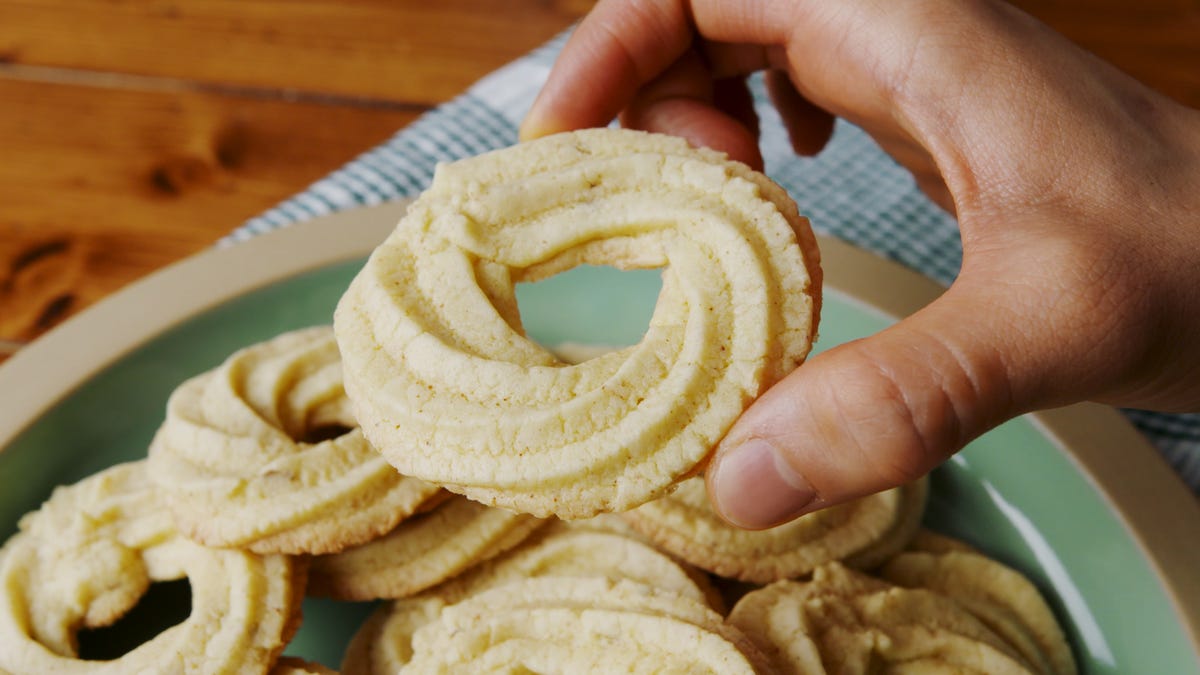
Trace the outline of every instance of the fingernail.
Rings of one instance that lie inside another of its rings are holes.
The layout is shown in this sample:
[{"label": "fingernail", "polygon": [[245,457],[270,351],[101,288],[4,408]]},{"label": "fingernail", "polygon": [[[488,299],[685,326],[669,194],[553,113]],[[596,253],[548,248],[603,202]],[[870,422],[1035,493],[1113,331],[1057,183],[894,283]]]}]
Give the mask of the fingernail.
[{"label": "fingernail", "polygon": [[762,529],[784,523],[802,514],[815,499],[816,493],[806,480],[787,464],[778,451],[767,440],[751,439],[728,451],[717,464],[711,477],[714,506],[720,515],[736,526],[747,529]]},{"label": "fingernail", "polygon": [[546,122],[539,113],[536,104],[534,108],[528,113],[520,125],[518,132],[518,136],[521,141],[526,141],[538,138],[549,134],[554,131]]},{"label": "fingernail", "polygon": [[539,121],[527,116],[520,125],[518,131],[518,137],[520,141],[532,140],[538,136]]}]

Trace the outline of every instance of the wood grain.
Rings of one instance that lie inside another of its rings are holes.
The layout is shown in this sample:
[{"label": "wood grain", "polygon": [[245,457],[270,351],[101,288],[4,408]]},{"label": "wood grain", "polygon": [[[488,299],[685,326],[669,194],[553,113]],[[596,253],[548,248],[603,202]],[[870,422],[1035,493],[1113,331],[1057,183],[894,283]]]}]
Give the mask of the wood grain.
[{"label": "wood grain", "polygon": [[448,0],[436,3],[407,0],[0,0],[0,263],[0,358],[84,307],[153,270],[212,244],[246,219],[275,204],[393,134],[429,108],[454,96],[480,77],[549,39],[590,7],[590,2],[519,0],[499,6],[483,0]]},{"label": "wood grain", "polygon": [[1015,4],[1065,35],[1073,41],[1120,68],[1142,82],[1191,107],[1200,108],[1200,3],[1195,0],[1015,0]]},{"label": "wood grain", "polygon": [[270,206],[411,121],[416,113],[408,110],[363,109],[199,93],[108,89],[100,97],[91,87],[0,79],[0,98],[10,112],[0,116],[0,138],[5,139],[5,161],[0,163],[0,337],[27,341],[71,313],[156,268],[209,245],[245,219]]},{"label": "wood grain", "polygon": [[509,1],[457,0],[54,0],[6,0],[0,4],[0,53],[7,62],[149,75],[268,90],[288,89],[310,94],[361,97],[432,105],[454,96],[485,72],[517,57],[564,28],[592,5],[582,0]]}]

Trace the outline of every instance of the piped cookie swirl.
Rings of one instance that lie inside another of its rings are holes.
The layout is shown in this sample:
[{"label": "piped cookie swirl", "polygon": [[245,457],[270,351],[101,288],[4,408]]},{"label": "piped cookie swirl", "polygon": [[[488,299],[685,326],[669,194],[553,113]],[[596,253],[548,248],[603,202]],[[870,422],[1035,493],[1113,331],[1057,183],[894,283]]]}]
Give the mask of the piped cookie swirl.
[{"label": "piped cookie swirl", "polygon": [[438,491],[434,485],[398,474],[368,443],[357,426],[344,391],[338,350],[329,326],[290,332],[235,352],[218,367],[184,382],[169,398],[166,417],[148,452],[150,476],[164,491],[181,532],[208,546],[239,547],[258,552],[329,553],[369,541],[389,531]]},{"label": "piped cookie swirl", "polygon": [[[335,328],[345,362],[346,388],[367,438],[402,472],[436,483],[481,502],[534,514],[576,518],[629,509],[666,493],[677,481],[696,472],[735,419],[757,396],[804,360],[814,338],[820,302],[820,274],[815,239],[790,198],[768,178],[713,151],[692,148],[680,139],[617,129],[596,129],[557,135],[439,167],[434,180],[355,279],[336,309]],[[582,264],[663,269],[663,286],[646,335],[635,345],[576,364],[567,364],[523,334],[513,284],[541,279]]]}]

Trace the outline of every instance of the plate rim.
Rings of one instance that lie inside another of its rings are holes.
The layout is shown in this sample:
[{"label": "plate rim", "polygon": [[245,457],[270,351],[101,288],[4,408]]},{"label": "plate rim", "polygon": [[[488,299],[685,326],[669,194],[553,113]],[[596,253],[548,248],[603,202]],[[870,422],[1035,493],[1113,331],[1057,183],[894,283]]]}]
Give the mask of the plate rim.
[{"label": "plate rim", "polygon": [[[347,210],[282,227],[233,245],[210,248],[154,272],[96,303],[30,343],[0,366],[0,391],[22,391],[0,407],[0,452],[35,421],[104,368],[187,319],[237,297],[312,270],[365,257],[394,227],[411,200],[401,200]],[[1117,410],[1100,404],[1082,403],[1028,415],[1101,495],[1152,567],[1174,608],[1195,657],[1200,664],[1200,573],[1200,502],[1150,444]],[[895,319],[910,315],[939,296],[946,288],[919,273],[840,240],[819,235],[825,286]]]},{"label": "plate rim", "polygon": [[[1114,513],[1158,577],[1190,643],[1193,655],[1200,665],[1200,573],[1200,497],[1193,494],[1149,441],[1115,408],[1089,401],[1025,414],[1076,467],[1080,474],[1093,486]],[[826,285],[895,319],[909,316],[937,298],[946,288],[937,282],[898,263],[882,258],[836,238],[819,237]]]}]

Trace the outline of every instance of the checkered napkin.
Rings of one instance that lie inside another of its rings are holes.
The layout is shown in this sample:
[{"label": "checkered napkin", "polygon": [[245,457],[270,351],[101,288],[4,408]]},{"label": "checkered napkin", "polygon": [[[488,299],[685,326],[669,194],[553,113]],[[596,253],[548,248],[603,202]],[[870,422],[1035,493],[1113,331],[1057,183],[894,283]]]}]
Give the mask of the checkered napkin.
[{"label": "checkered napkin", "polygon": [[[948,285],[956,275],[962,259],[961,244],[955,220],[928,201],[905,170],[894,163],[862,130],[840,121],[828,146],[815,158],[794,156],[778,115],[768,101],[760,78],[750,81],[761,120],[761,141],[767,174],[786,188],[818,231],[845,240],[907,266]],[[467,157],[516,143],[518,125],[531,104],[565,39],[565,34],[483,79],[457,98],[428,113],[391,138],[286,201],[235,230],[221,243],[230,244],[292,223],[346,209],[418,195],[431,181],[436,163]],[[1127,409],[1126,415],[1157,447],[1194,490],[1200,491],[1200,415],[1171,415]]]}]

